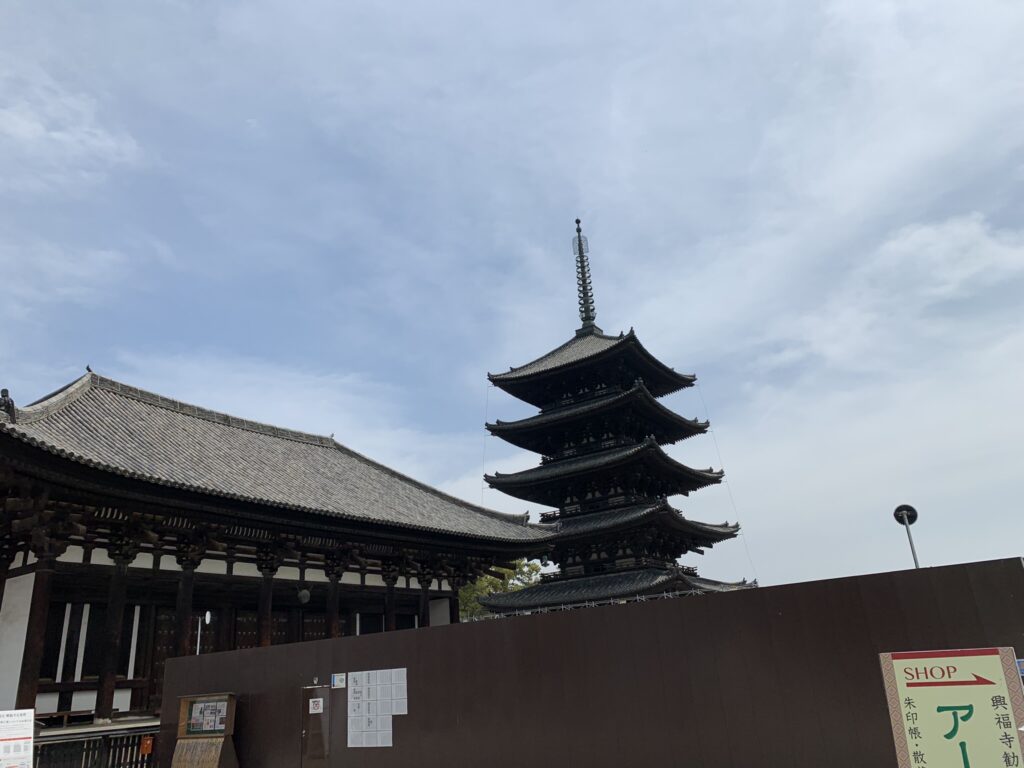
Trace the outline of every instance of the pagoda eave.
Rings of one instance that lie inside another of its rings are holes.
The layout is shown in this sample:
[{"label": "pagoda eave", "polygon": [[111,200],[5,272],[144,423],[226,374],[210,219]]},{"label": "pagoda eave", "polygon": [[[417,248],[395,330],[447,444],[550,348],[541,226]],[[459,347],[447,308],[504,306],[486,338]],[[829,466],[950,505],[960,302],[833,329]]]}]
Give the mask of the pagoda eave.
[{"label": "pagoda eave", "polygon": [[491,434],[519,447],[543,454],[547,452],[547,441],[552,432],[569,432],[579,429],[594,418],[631,418],[637,438],[654,436],[659,445],[671,444],[707,432],[709,422],[682,417],[659,403],[642,382],[637,382],[628,390],[579,403],[561,407],[527,418],[515,421],[489,423],[484,426]]},{"label": "pagoda eave", "polygon": [[630,371],[630,384],[634,378],[642,378],[653,395],[660,397],[691,386],[696,382],[696,375],[679,373],[662,363],[641,344],[633,330],[626,334],[616,337],[593,334],[578,336],[535,361],[503,373],[487,374],[490,382],[518,399],[540,407],[549,406],[551,391],[556,382],[570,378],[576,373],[606,366],[610,369],[624,369]]},{"label": "pagoda eave", "polygon": [[[716,525],[688,519],[662,499],[658,503],[635,505],[582,515],[572,515],[559,518],[555,523],[556,528],[552,538],[553,543],[619,532],[641,525],[651,525],[686,535],[693,543],[694,547],[709,548],[718,543],[736,537],[740,529],[739,525],[726,523]],[[693,547],[690,551],[699,551]]]},{"label": "pagoda eave", "polygon": [[502,614],[540,610],[591,603],[618,601],[653,595],[683,593],[729,592],[755,587],[757,583],[739,582],[722,582],[699,577],[692,569],[671,566],[663,568],[643,568],[569,578],[552,579],[514,592],[492,594],[478,599],[480,604],[494,613]]}]

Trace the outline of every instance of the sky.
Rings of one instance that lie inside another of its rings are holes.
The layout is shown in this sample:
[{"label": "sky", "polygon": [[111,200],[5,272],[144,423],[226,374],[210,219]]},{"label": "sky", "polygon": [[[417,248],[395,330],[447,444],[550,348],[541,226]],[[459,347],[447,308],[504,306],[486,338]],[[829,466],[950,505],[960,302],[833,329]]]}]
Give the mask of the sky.
[{"label": "sky", "polygon": [[668,397],[665,404],[688,417],[710,418],[713,432],[668,449],[693,467],[724,467],[727,483],[673,501],[689,518],[742,523],[743,537],[686,560],[710,578],[776,584],[909,567],[911,553],[891,511],[906,502],[921,513],[914,534],[923,566],[1017,556],[1024,550],[1024,45],[1024,6],[1016,0],[822,1],[419,3],[255,0],[50,2],[1,0],[0,22],[0,384],[23,406],[92,369],[120,381],[240,416],[325,435],[452,494],[507,512],[542,510],[484,487],[482,473],[528,468],[538,458],[485,435],[484,421],[528,416],[530,408],[487,384],[486,374],[525,363],[567,340],[579,325],[571,238],[579,216],[589,241],[598,323],[608,334],[631,328],[666,365],[698,375],[699,386]]}]

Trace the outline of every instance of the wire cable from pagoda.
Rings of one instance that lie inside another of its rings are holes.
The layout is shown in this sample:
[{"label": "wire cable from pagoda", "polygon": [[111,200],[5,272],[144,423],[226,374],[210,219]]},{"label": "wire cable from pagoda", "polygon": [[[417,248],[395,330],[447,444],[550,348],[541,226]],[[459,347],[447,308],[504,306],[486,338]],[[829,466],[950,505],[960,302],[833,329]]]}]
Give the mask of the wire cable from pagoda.
[{"label": "wire cable from pagoda", "polygon": [[[741,525],[739,536],[743,542],[746,555],[756,581],[759,579],[757,570],[753,560],[744,530]],[[726,477],[723,483],[726,487],[728,496],[738,525],[740,515],[733,495],[728,477]],[[724,469],[725,464],[723,460],[715,429],[709,426],[709,430],[718,456],[719,467]],[[699,394],[705,413],[705,419],[710,425],[712,422],[699,380],[698,380],[695,387]]]}]

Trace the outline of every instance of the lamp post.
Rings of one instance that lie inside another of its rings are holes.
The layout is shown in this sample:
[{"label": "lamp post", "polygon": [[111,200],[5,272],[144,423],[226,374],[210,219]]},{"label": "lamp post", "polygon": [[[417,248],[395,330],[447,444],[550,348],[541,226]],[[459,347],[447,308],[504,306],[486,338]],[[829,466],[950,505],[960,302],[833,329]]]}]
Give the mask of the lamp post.
[{"label": "lamp post", "polygon": [[919,562],[910,528],[918,519],[918,513],[915,508],[909,505],[904,504],[897,507],[894,512],[894,517],[898,524],[904,526],[907,534],[915,566],[915,568],[920,568]]},{"label": "lamp post", "polygon": [[209,625],[211,622],[211,613],[208,609],[202,618],[201,617],[197,624],[197,632],[196,655],[200,655],[201,639],[201,634],[203,625]]}]

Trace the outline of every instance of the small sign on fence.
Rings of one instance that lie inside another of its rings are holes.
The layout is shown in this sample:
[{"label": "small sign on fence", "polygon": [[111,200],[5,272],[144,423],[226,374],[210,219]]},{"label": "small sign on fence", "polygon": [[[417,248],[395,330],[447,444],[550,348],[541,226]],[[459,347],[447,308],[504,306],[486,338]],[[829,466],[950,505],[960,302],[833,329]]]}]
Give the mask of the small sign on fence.
[{"label": "small sign on fence", "polygon": [[33,760],[34,710],[29,709],[0,711],[0,743],[2,747],[0,751],[0,768],[32,768]]}]

